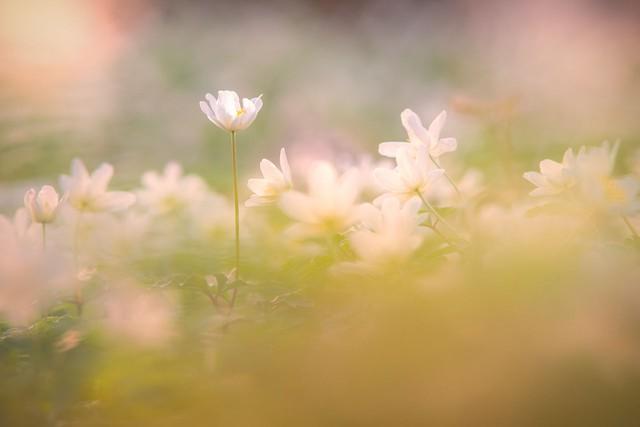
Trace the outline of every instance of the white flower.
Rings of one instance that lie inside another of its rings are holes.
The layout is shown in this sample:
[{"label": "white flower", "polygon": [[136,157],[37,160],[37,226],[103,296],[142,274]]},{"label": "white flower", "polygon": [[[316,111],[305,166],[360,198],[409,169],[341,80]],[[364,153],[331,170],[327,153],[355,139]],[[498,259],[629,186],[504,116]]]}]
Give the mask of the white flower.
[{"label": "white flower", "polygon": [[192,205],[200,204],[205,198],[208,190],[206,184],[203,179],[195,175],[191,175],[183,176],[183,172],[181,166],[175,162],[171,162],[166,165],[162,174],[152,171],[144,173],[141,180],[144,188],[137,193],[139,202],[144,206],[148,208],[155,213],[160,214],[165,214],[180,211]]},{"label": "white flower", "polygon": [[284,147],[280,152],[280,170],[270,161],[264,158],[260,163],[260,168],[263,175],[262,179],[248,179],[248,188],[254,193],[245,203],[245,206],[250,207],[269,205],[277,201],[280,195],[292,188],[292,179],[291,172]]},{"label": "white flower", "polygon": [[539,165],[540,169],[540,173],[536,172],[524,172],[523,177],[537,187],[529,193],[532,196],[550,196],[559,194],[574,187],[576,183],[576,168],[577,160],[572,149],[568,149],[564,154],[563,159],[561,163],[548,159],[541,161]]},{"label": "white flower", "polygon": [[[204,200],[200,204],[190,206],[189,213],[194,237],[199,238],[203,238],[216,240],[225,235],[232,232],[234,224],[234,206],[223,196],[214,192],[209,192]],[[241,223],[244,215],[242,208],[240,214]]]},{"label": "white flower", "polygon": [[172,295],[140,289],[136,285],[126,284],[113,289],[102,298],[104,316],[102,318],[105,329],[114,336],[128,340],[138,345],[149,346],[154,346],[163,344],[175,334],[174,319],[176,314],[175,303]]},{"label": "white flower", "polygon": [[349,239],[356,254],[362,261],[373,266],[379,266],[406,259],[410,255],[421,245],[426,228],[420,226],[427,218],[427,214],[419,214],[422,202],[415,197],[402,204],[398,199],[388,198],[382,202],[380,208],[367,203],[361,206],[360,211],[362,222],[362,228],[350,234]]},{"label": "white flower", "polygon": [[78,159],[72,160],[71,176],[64,175],[60,177],[61,187],[65,190],[67,199],[70,205],[78,211],[95,212],[113,211],[125,209],[130,206],[135,202],[135,196],[128,192],[111,192],[106,190],[113,175],[113,167],[109,164],[104,163],[90,175],[82,161]]},{"label": "white flower", "polygon": [[610,145],[606,140],[600,147],[581,147],[576,156],[571,149],[566,150],[562,164],[551,160],[543,160],[540,164],[541,173],[533,172],[528,172],[523,175],[526,179],[538,187],[530,193],[534,196],[568,196],[570,201],[574,201],[588,208],[603,211],[609,211],[625,215],[634,213],[640,209],[640,201],[637,196],[640,189],[640,184],[635,177],[616,178],[611,176],[614,166],[619,144]]},{"label": "white flower", "polygon": [[34,188],[27,191],[24,197],[24,204],[33,222],[45,224],[53,222],[55,220],[60,202],[59,196],[55,189],[52,186],[44,185],[37,194]]},{"label": "white flower", "polygon": [[444,174],[444,170],[436,168],[428,157],[427,149],[424,145],[416,148],[415,157],[410,154],[409,149],[405,148],[400,149],[397,153],[397,167],[393,169],[379,168],[373,172],[380,185],[388,193],[381,196],[373,203],[375,203],[389,196],[393,196],[403,200],[407,200],[419,194],[423,195],[430,190],[434,182]]},{"label": "white flower", "polygon": [[582,147],[577,155],[576,166],[576,171],[581,199],[591,207],[602,210],[606,210],[619,214],[625,215],[632,214],[640,210],[640,202],[638,195],[640,184],[636,178],[632,176],[617,178],[611,176],[613,171],[619,146],[617,141],[612,147],[607,140],[599,147]]},{"label": "white flower", "polygon": [[351,169],[339,176],[331,164],[324,162],[317,162],[311,166],[307,179],[308,187],[308,194],[292,190],[281,195],[280,206],[285,214],[300,223],[290,229],[290,233],[299,237],[308,237],[341,232],[353,224],[357,219],[356,202],[360,192],[359,176],[357,170]]},{"label": "white flower", "polygon": [[408,135],[409,142],[384,142],[379,145],[379,153],[384,156],[389,157],[396,157],[400,150],[404,148],[409,148],[409,154],[414,155],[415,151],[420,147],[426,147],[430,156],[435,159],[448,152],[456,151],[457,147],[457,142],[455,138],[440,138],[440,134],[446,120],[446,111],[442,111],[433,121],[426,130],[420,119],[416,113],[409,109],[405,109],[401,114],[401,121]]},{"label": "white flower", "polygon": [[256,117],[262,106],[261,96],[251,99],[243,98],[241,104],[238,94],[234,91],[222,90],[218,92],[218,99],[208,93],[205,96],[206,102],[201,100],[200,105],[201,110],[205,113],[209,120],[221,129],[233,132],[246,129],[250,126]]},{"label": "white flower", "polygon": [[23,228],[27,213],[22,208],[17,214],[14,223],[0,214],[0,317],[17,326],[26,326],[40,315],[40,311],[54,303],[58,294],[67,290],[69,284],[74,282],[70,279],[70,270],[63,255],[54,251],[44,252],[26,240]]}]

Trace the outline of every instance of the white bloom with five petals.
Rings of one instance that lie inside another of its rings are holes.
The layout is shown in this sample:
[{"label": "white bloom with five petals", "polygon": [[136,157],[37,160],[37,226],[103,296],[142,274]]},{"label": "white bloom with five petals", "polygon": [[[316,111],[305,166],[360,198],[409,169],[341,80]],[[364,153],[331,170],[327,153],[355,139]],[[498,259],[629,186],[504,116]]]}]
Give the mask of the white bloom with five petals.
[{"label": "white bloom with five petals", "polygon": [[112,165],[104,163],[90,175],[84,164],[78,159],[72,160],[71,176],[63,175],[60,179],[61,187],[65,190],[67,199],[70,205],[77,210],[83,212],[96,212],[115,211],[125,209],[132,205],[135,201],[135,196],[130,192],[107,191],[108,185],[113,175],[113,169]]},{"label": "white bloom with five petals", "polygon": [[262,106],[261,95],[255,98],[243,98],[241,103],[239,97],[236,91],[220,90],[217,98],[208,93],[205,96],[206,101],[200,101],[200,108],[210,121],[220,128],[227,131],[232,132],[243,130],[249,127],[255,119]]},{"label": "white bloom with five petals", "polygon": [[285,192],[291,189],[293,185],[290,167],[287,158],[286,153],[283,147],[280,152],[280,170],[274,163],[267,159],[263,159],[260,163],[260,169],[263,175],[263,178],[248,179],[248,188],[254,193],[245,203],[246,207],[264,206],[272,204]]},{"label": "white bloom with five petals", "polygon": [[405,109],[401,114],[401,121],[408,135],[408,142],[384,142],[379,145],[379,153],[384,156],[389,157],[396,157],[402,149],[409,149],[409,154],[414,155],[419,147],[426,147],[428,155],[435,160],[445,153],[457,150],[457,142],[454,137],[440,138],[441,132],[446,120],[446,111],[442,111],[433,121],[429,126],[428,129],[424,127],[418,115],[410,109]]}]

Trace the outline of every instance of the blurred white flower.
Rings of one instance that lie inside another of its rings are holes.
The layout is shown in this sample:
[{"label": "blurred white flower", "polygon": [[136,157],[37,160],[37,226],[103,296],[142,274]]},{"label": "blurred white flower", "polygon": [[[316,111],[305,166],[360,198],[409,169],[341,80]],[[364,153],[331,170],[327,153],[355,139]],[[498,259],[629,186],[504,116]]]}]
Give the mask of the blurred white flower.
[{"label": "blurred white flower", "polygon": [[[197,205],[190,206],[189,213],[193,229],[194,237],[199,238],[215,239],[225,235],[233,230],[234,222],[234,206],[223,196],[214,192],[209,192],[203,202]],[[243,216],[243,209],[240,213],[241,220]]]},{"label": "blurred white flower", "polygon": [[103,300],[105,314],[104,325],[107,331],[117,337],[124,338],[141,345],[153,346],[165,343],[175,332],[173,321],[175,314],[175,305],[171,298],[157,291],[139,289],[133,284],[114,289]]},{"label": "blurred white flower", "polygon": [[444,170],[435,167],[429,158],[426,146],[420,146],[415,148],[415,156],[412,156],[409,149],[405,148],[401,148],[396,154],[397,165],[394,169],[378,168],[373,172],[380,185],[387,193],[377,198],[373,203],[377,203],[390,196],[399,198],[402,202],[408,200],[419,194],[423,196],[432,188],[434,182],[444,174]]},{"label": "blurred white flower", "polygon": [[101,261],[105,261],[104,257],[115,256],[115,262],[121,263],[121,256],[131,257],[133,255],[138,256],[145,253],[144,245],[148,243],[148,231],[150,227],[152,217],[145,212],[140,212],[133,210],[129,210],[121,215],[106,215],[99,218],[93,228],[93,238],[89,241],[85,243],[85,248],[90,249],[97,255],[100,255]]},{"label": "blurred white flower", "polygon": [[432,196],[437,206],[446,207],[461,207],[465,204],[470,201],[483,192],[484,188],[484,176],[479,170],[471,169],[464,173],[457,183],[458,193],[452,185],[445,180],[437,180],[433,188]]},{"label": "blurred white flower", "polygon": [[523,174],[524,178],[536,186],[534,190],[530,192],[530,196],[549,196],[559,194],[574,187],[576,183],[576,168],[577,160],[571,148],[565,151],[565,152],[561,163],[548,159],[541,161],[539,165],[540,169],[540,173],[531,171]]},{"label": "blurred white flower", "polygon": [[200,101],[200,108],[210,121],[220,128],[232,132],[243,130],[249,127],[255,119],[262,106],[261,95],[253,99],[243,98],[241,104],[238,94],[234,91],[222,90],[218,92],[218,98],[208,93],[205,96],[206,101]]},{"label": "blurred white flower", "polygon": [[109,164],[104,163],[90,175],[82,161],[78,159],[72,160],[71,176],[62,175],[60,179],[61,186],[66,193],[67,200],[72,207],[81,212],[94,212],[115,211],[125,209],[132,205],[135,201],[135,196],[130,192],[107,191],[108,185],[113,175],[113,167]]},{"label": "blurred white flower", "polygon": [[23,207],[16,210],[16,211],[11,221],[0,215],[5,226],[5,231],[9,230],[7,224],[11,226],[11,231],[17,240],[15,240],[26,246],[32,246],[36,244],[40,237],[40,228],[31,220],[30,215],[27,209]]},{"label": "blurred white flower", "polygon": [[34,188],[27,191],[24,197],[24,204],[33,222],[38,223],[45,224],[53,222],[55,220],[60,202],[59,195],[53,187],[48,185],[44,185],[37,194]]},{"label": "blurred white flower", "polygon": [[409,109],[405,109],[401,114],[401,121],[408,135],[409,142],[384,142],[379,145],[379,153],[384,156],[389,157],[396,157],[401,149],[409,148],[409,154],[413,156],[419,147],[426,147],[428,155],[435,159],[439,158],[443,154],[457,150],[457,142],[455,138],[440,138],[440,134],[446,120],[446,112],[442,111],[433,121],[427,130],[423,125],[420,119],[416,113]]},{"label": "blurred white flower", "polygon": [[610,145],[606,140],[600,147],[581,147],[576,156],[571,150],[566,150],[562,164],[551,160],[545,160],[540,163],[541,173],[533,172],[526,172],[523,177],[538,187],[530,194],[534,196],[568,196],[568,200],[576,202],[588,208],[603,211],[609,211],[624,215],[632,214],[640,210],[640,201],[638,195],[640,184],[636,178],[632,176],[617,178],[612,176],[619,144]]},{"label": "blurred white flower", "polygon": [[360,184],[357,170],[351,169],[339,176],[333,165],[325,162],[318,162],[311,166],[307,176],[308,190],[307,194],[297,191],[290,191],[283,194],[280,200],[280,208],[291,218],[299,222],[289,230],[292,235],[298,237],[308,237],[341,232],[353,224],[357,219],[356,203],[360,192]]},{"label": "blurred white flower", "polygon": [[402,204],[398,199],[390,198],[384,200],[379,208],[369,204],[365,204],[360,207],[360,213],[363,226],[349,235],[349,239],[356,254],[362,261],[372,266],[382,266],[386,264],[404,260],[409,256],[421,245],[426,228],[420,226],[427,218],[428,214],[418,214],[422,204],[419,198],[415,197]]},{"label": "blurred white flower", "polygon": [[262,179],[248,179],[248,188],[254,193],[245,203],[245,206],[250,207],[270,205],[277,201],[281,194],[291,189],[293,185],[291,173],[285,150],[283,147],[280,152],[280,169],[267,159],[263,159],[260,163],[260,168],[263,175]]},{"label": "blurred white flower", "polygon": [[638,197],[640,189],[640,183],[637,178],[630,176],[621,178],[601,177],[599,181],[594,181],[594,187],[584,186],[589,190],[584,192],[584,196],[590,204],[597,208],[624,215],[631,215],[640,211],[640,200]]},{"label": "blurred white flower", "polygon": [[624,215],[632,214],[640,210],[640,202],[638,195],[640,184],[637,178],[630,176],[619,178],[612,177],[619,145],[619,141],[612,145],[606,140],[600,147],[581,147],[576,160],[576,170],[581,196],[588,204],[596,208],[605,210]]},{"label": "blurred white flower", "polygon": [[195,175],[190,175],[184,176],[181,166],[175,162],[171,162],[166,165],[162,174],[155,171],[148,171],[143,174],[142,179],[143,189],[137,192],[137,198],[140,204],[156,214],[166,214],[180,211],[192,205],[200,203],[205,199],[208,190],[206,184],[203,179]]},{"label": "blurred white flower", "polygon": [[20,226],[13,223],[2,215],[0,217],[0,315],[15,326],[25,326],[37,319],[41,312],[53,303],[60,292],[66,290],[73,281],[67,263],[58,253],[45,253],[24,241],[23,231],[19,230]]}]

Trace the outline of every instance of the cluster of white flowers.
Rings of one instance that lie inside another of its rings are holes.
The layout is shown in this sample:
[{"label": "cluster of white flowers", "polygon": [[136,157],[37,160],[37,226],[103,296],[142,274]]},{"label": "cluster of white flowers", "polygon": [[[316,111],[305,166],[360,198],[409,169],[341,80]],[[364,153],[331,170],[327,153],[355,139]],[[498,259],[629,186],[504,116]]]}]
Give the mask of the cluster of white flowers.
[{"label": "cluster of white flowers", "polygon": [[548,159],[540,162],[540,172],[525,172],[523,177],[537,187],[529,194],[565,203],[575,203],[584,208],[597,211],[607,211],[624,215],[633,215],[640,210],[640,200],[638,196],[640,185],[638,178],[631,175],[623,177],[615,177],[613,174],[619,143],[612,145],[605,141],[600,147],[581,147],[576,155],[571,148],[565,152],[561,163]]},{"label": "cluster of white flowers", "polygon": [[[147,239],[149,227],[159,224],[154,233],[173,233],[171,222],[189,226],[195,235],[229,240],[235,224],[236,256],[233,280],[239,280],[240,214],[237,202],[236,171],[236,132],[249,127],[262,107],[261,97],[241,100],[234,91],[219,91],[217,99],[210,94],[200,105],[210,121],[232,134],[235,206],[225,197],[211,190],[202,177],[184,174],[180,164],[169,162],[162,172],[148,171],[142,175],[140,188],[129,192],[108,190],[114,171],[110,164],[102,164],[91,174],[79,158],[72,161],[70,174],[60,177],[61,197],[53,186],[45,185],[38,191],[29,188],[24,197],[24,207],[18,211],[13,221],[0,216],[0,314],[16,325],[28,324],[58,298],[71,298],[80,310],[85,302],[82,297],[82,285],[92,277],[96,262],[85,259],[91,247],[120,249]],[[464,200],[478,195],[482,177],[476,170],[465,171],[457,181],[441,166],[441,157],[457,150],[457,139],[441,136],[446,118],[444,110],[425,128],[417,114],[407,108],[400,116],[407,134],[407,141],[382,142],[377,150],[383,157],[393,159],[393,164],[374,167],[371,159],[340,170],[328,161],[315,160],[301,171],[291,167],[284,147],[280,151],[279,166],[264,158],[259,165],[262,177],[249,179],[247,185],[252,194],[243,205],[249,208],[275,207],[289,219],[282,236],[286,244],[323,246],[335,263],[336,271],[380,272],[391,270],[407,262],[430,241],[429,247],[463,253],[472,235],[463,220]],[[523,177],[536,186],[530,195],[551,201],[577,204],[581,209],[624,221],[635,239],[639,239],[631,217],[640,212],[639,185],[637,176],[615,177],[613,171],[619,144],[604,143],[601,147],[582,147],[576,153],[571,149],[566,151],[561,162],[546,159],[540,162],[540,172],[526,172]],[[114,330],[124,329],[131,318],[143,324],[165,325],[164,313],[174,313],[166,301],[128,290],[103,299]],[[144,319],[126,311],[140,305],[144,310],[153,305],[153,319]],[[117,302],[129,294],[141,295],[141,304],[126,305],[125,312]],[[47,244],[47,226],[54,234],[51,248]],[[147,331],[149,341],[165,335]],[[373,191],[371,203],[362,198]],[[252,216],[250,210],[242,212],[244,218]],[[228,306],[233,307],[235,288]]]}]

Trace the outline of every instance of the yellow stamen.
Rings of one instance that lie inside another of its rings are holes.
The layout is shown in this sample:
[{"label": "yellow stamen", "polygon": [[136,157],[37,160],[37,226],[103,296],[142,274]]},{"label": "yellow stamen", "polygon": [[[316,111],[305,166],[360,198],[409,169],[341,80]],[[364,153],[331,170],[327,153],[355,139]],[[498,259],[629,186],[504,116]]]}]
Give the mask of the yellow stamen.
[{"label": "yellow stamen", "polygon": [[621,187],[619,183],[612,179],[607,177],[602,177],[601,181],[606,199],[612,202],[621,203],[627,201],[627,195],[623,188]]}]

